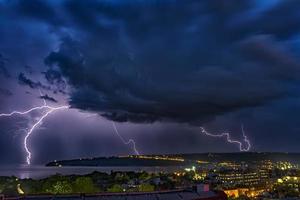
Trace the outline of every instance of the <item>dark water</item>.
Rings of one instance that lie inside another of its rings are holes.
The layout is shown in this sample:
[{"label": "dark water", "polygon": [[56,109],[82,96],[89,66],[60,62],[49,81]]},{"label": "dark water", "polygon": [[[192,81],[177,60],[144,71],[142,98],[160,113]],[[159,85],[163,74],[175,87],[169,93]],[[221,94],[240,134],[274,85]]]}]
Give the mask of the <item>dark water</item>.
[{"label": "dark water", "polygon": [[12,166],[0,166],[0,176],[15,176],[22,179],[25,178],[29,178],[38,179],[47,177],[58,173],[64,175],[76,174],[79,175],[87,174],[96,171],[109,173],[113,170],[114,171],[144,171],[157,173],[158,172],[172,172],[180,170],[183,170],[183,167],[147,167],[49,167],[33,165],[34,166],[22,165],[16,165]]}]

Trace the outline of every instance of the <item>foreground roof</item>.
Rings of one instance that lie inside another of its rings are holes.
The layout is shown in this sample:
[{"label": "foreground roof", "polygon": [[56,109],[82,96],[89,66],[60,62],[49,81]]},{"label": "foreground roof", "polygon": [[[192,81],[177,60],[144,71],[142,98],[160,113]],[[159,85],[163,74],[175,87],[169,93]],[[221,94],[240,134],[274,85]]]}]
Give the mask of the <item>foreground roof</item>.
[{"label": "foreground roof", "polygon": [[173,190],[171,191],[156,192],[138,193],[107,193],[91,195],[49,195],[25,196],[14,198],[7,198],[7,200],[17,200],[15,199],[24,200],[84,200],[140,200],[195,200],[225,200],[227,199],[226,195],[222,192],[215,192],[211,191],[198,193],[194,191],[180,190]]}]

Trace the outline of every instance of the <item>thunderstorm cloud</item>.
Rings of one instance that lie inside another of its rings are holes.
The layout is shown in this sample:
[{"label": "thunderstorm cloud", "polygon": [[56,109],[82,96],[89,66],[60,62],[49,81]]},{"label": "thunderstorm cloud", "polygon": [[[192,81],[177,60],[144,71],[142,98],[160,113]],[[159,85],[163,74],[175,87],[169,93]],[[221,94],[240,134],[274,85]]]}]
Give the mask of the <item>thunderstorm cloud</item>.
[{"label": "thunderstorm cloud", "polygon": [[[139,147],[143,146],[146,153],[165,152],[236,151],[235,145],[229,147],[221,138],[219,145],[215,145],[216,140],[199,139],[199,124],[212,132],[228,131],[234,134],[234,138],[240,139],[240,124],[243,123],[255,150],[264,151],[299,151],[300,127],[299,123],[300,113],[300,0],[167,0],[163,1],[149,0],[86,0],[82,1],[70,0],[53,1],[49,0],[0,0],[0,112],[9,112],[17,108],[21,110],[34,105],[41,105],[43,99],[56,105],[67,104],[73,109],[51,115],[44,125],[48,129],[40,129],[50,134],[33,135],[32,146],[40,151],[33,160],[45,161],[45,154],[54,159],[97,154],[110,155],[125,151],[118,142],[112,140],[112,132],[110,120],[116,121],[117,126],[128,127],[121,130],[127,139],[136,136]],[[0,160],[15,162],[22,159],[23,151],[21,147],[17,152],[12,149],[15,144],[21,144],[23,135],[14,142],[8,134],[0,134]],[[14,119],[1,119],[0,123],[1,130],[6,133],[12,130],[21,130],[33,123],[27,115],[21,124],[15,123]],[[97,116],[97,120],[79,118],[92,113]],[[54,148],[44,148],[48,143],[58,145]],[[104,135],[106,129],[108,139],[96,138]],[[11,152],[16,156],[7,156],[5,152]]]},{"label": "thunderstorm cloud", "polygon": [[188,3],[181,1],[168,1],[161,3],[154,2],[142,3],[122,3],[118,4],[92,1],[85,2],[79,1],[68,1],[63,4],[64,13],[69,17],[59,23],[53,20],[48,21],[46,16],[28,16],[37,19],[46,21],[56,27],[72,27],[76,33],[72,36],[63,36],[58,50],[51,52],[45,59],[45,63],[50,67],[58,67],[62,74],[73,88],[70,99],[70,104],[76,108],[97,112],[110,119],[117,121],[150,122],[157,120],[196,123],[211,119],[216,116],[246,108],[267,105],[276,100],[294,95],[291,88],[297,87],[300,73],[298,50],[290,47],[293,40],[299,33],[299,22],[298,11],[300,4],[296,1],[283,1],[266,9],[259,8],[250,1],[192,1]]}]

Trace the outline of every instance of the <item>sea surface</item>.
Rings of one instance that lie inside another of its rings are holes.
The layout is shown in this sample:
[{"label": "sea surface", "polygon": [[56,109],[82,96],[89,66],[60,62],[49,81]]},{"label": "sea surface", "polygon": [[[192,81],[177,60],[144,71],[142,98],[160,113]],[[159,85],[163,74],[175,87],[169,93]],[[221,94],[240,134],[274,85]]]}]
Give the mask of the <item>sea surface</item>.
[{"label": "sea surface", "polygon": [[8,166],[0,166],[0,176],[15,176],[22,179],[27,178],[39,179],[49,177],[47,176],[58,174],[69,175],[73,174],[82,175],[94,172],[94,171],[110,173],[112,171],[133,171],[137,172],[144,171],[153,173],[164,172],[172,172],[182,170],[185,168],[177,166],[159,167],[48,167],[40,165],[30,165],[32,166],[24,165],[10,165]]}]

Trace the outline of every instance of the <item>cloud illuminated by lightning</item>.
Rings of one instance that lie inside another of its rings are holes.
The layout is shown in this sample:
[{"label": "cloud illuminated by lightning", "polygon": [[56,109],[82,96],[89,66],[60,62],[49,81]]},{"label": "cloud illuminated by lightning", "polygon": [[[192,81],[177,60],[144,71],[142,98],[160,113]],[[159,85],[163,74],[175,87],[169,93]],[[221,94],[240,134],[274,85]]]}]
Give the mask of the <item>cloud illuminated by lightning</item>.
[{"label": "cloud illuminated by lightning", "polygon": [[[225,132],[218,134],[213,134],[206,131],[204,127],[200,127],[202,133],[208,136],[221,138],[224,137],[225,137],[228,143],[229,143],[237,144],[239,146],[239,150],[245,152],[250,150],[251,148],[251,144],[249,140],[244,131],[244,128],[242,123],[241,128],[243,136],[243,142],[237,140],[235,140],[231,139],[230,133],[226,132]],[[244,141],[246,143],[246,147],[244,147],[243,143]]]},{"label": "cloud illuminated by lightning", "polygon": [[[68,106],[62,106],[56,107],[48,106],[45,100],[43,98],[44,105],[31,108],[25,111],[14,111],[10,113],[0,113],[0,117],[9,117],[15,115],[25,115],[37,110],[47,110],[47,112],[42,115],[38,120],[37,122],[32,125],[30,129],[26,132],[26,135],[23,142],[24,148],[27,154],[26,158],[26,162],[30,165],[31,161],[31,156],[32,154],[28,146],[28,140],[31,135],[36,128],[40,125],[41,125],[44,119],[48,117],[48,115],[54,112],[60,110],[67,109],[70,107]],[[213,134],[206,131],[204,127],[200,127],[202,133],[208,136],[212,137],[216,137],[220,138],[225,137],[228,143],[238,144],[240,152],[241,151],[249,151],[251,147],[251,145],[250,141],[246,135],[245,133],[243,124],[242,123],[241,128],[243,136],[243,141],[235,140],[231,139],[230,133],[226,132],[225,132],[218,134]],[[140,155],[139,151],[137,150],[135,141],[132,138],[127,141],[121,136],[114,122],[112,122],[113,127],[115,132],[122,142],[126,145],[131,145],[133,150],[136,155]]]},{"label": "cloud illuminated by lightning", "polygon": [[[36,128],[40,125],[41,125],[44,119],[48,117],[48,115],[55,111],[56,111],[69,108],[69,106],[62,106],[56,107],[48,106],[45,100],[43,98],[43,101],[44,105],[31,108],[25,111],[14,111],[10,113],[0,113],[0,117],[9,117],[15,115],[25,115],[37,110],[47,110],[47,112],[42,115],[38,120],[37,122],[32,125],[30,129],[26,132],[26,135],[23,142],[23,145],[27,155],[26,157],[26,161],[29,166],[31,163],[31,158],[32,154],[30,149],[28,146],[28,140],[31,135]],[[112,123],[116,134],[125,145],[127,145],[131,144],[134,152],[136,155],[140,155],[139,152],[136,147],[135,141],[132,138],[127,141],[120,135],[115,124],[116,123]]]},{"label": "cloud illuminated by lightning", "polygon": [[137,150],[135,141],[132,139],[127,140],[129,141],[125,141],[125,139],[120,135],[118,130],[114,122],[112,122],[113,127],[115,131],[115,132],[122,142],[126,145],[127,145],[131,144],[132,146],[132,148],[134,152],[136,155],[140,155],[139,151]]}]

